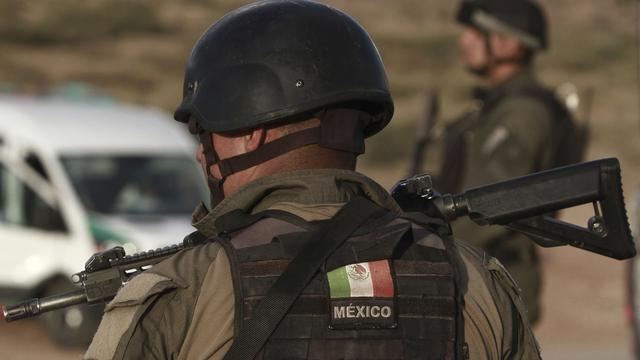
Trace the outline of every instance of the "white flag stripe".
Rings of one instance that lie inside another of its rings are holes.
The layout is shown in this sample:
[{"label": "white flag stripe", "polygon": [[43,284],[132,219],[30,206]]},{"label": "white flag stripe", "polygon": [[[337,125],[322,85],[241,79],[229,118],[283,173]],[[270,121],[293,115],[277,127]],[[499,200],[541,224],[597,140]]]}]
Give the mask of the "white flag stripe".
[{"label": "white flag stripe", "polygon": [[372,278],[368,262],[360,263],[354,265],[360,265],[366,268],[366,278],[362,279],[357,277],[349,276],[349,269],[347,266],[347,276],[349,283],[352,297],[373,297],[373,285]]}]

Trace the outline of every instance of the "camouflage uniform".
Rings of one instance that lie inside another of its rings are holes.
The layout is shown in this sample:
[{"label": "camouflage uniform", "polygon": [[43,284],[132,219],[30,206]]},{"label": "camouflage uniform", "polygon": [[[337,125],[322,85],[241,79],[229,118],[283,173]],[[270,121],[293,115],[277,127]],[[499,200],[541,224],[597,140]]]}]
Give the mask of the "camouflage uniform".
[{"label": "camouflage uniform", "polygon": [[[210,359],[222,359],[232,344],[234,337],[234,293],[228,259],[217,243],[209,244],[183,251],[135,278],[123,288],[108,306],[103,320],[91,346],[84,356],[89,359],[138,359],[143,358]],[[217,234],[214,223],[218,216],[235,209],[242,209],[251,213],[274,209],[294,214],[308,221],[327,219],[335,214],[343,204],[358,194],[365,194],[372,201],[394,212],[400,211],[397,205],[383,188],[368,178],[351,170],[302,170],[259,179],[224,201],[210,213],[201,207],[194,215],[194,226],[209,236]],[[471,359],[540,359],[537,345],[527,323],[526,317],[514,283],[498,262],[467,245],[458,244],[468,279],[464,296],[464,332]]]},{"label": "camouflage uniform", "polygon": [[[538,97],[530,95],[531,90],[541,89],[531,69],[526,69],[484,94],[479,108],[466,114],[448,126],[443,136],[444,158],[436,187],[443,192],[459,192],[467,188],[499,181],[553,167],[554,111]],[[522,289],[522,297],[529,311],[529,318],[533,324],[540,318],[539,297],[541,282],[541,271],[535,244],[526,237],[500,226],[480,227],[465,218],[454,223],[454,235],[486,250],[502,262]]]}]

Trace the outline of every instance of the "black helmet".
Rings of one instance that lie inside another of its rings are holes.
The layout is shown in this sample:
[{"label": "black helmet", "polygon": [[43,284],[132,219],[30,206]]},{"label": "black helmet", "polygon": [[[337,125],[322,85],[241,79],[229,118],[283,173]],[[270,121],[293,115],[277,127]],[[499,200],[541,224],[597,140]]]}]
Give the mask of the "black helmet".
[{"label": "black helmet", "polygon": [[[347,14],[325,5],[310,1],[294,0],[272,0],[250,4],[228,14],[210,27],[197,42],[188,61],[183,90],[183,101],[174,114],[176,120],[189,123],[190,131],[200,136],[206,163],[212,206],[224,199],[223,183],[229,175],[267,161],[299,147],[315,143],[322,147],[357,154],[364,152],[364,137],[375,134],[387,125],[393,115],[393,105],[384,68],[379,53],[365,30]],[[230,133],[288,121],[315,117],[320,118],[320,126],[288,134],[249,152],[225,159],[218,159],[210,133]],[[214,178],[209,170],[216,163],[222,178]]]},{"label": "black helmet", "polygon": [[228,14],[210,27],[195,44],[188,63],[184,83],[183,100],[174,116],[177,121],[187,122],[190,116],[194,117],[202,128],[208,131],[222,133],[249,129],[343,103],[356,103],[373,115],[364,129],[365,137],[380,131],[392,119],[393,105],[384,68],[379,53],[366,31],[350,16],[331,7],[311,1],[289,0],[260,1],[243,7]]},{"label": "black helmet", "polygon": [[545,50],[548,46],[546,18],[544,12],[538,3],[533,0],[463,0],[456,17],[457,21],[463,24],[474,27],[487,32],[500,32],[508,34],[520,40],[523,45],[533,50]]}]

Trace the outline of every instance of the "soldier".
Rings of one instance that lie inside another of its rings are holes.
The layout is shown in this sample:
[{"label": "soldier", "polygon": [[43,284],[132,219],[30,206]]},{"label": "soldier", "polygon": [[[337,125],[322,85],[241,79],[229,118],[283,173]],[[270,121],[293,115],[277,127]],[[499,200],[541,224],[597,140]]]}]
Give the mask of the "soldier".
[{"label": "soldier", "polygon": [[513,281],[498,262],[467,245],[452,242],[447,224],[418,215],[404,214],[383,187],[354,170],[357,155],[364,151],[364,138],[379,132],[392,118],[393,106],[382,61],[366,31],[347,14],[316,2],[296,0],[255,2],[230,13],[211,26],[196,43],[187,66],[183,101],[174,116],[201,139],[197,157],[210,184],[212,211],[200,206],[194,214],[193,223],[198,230],[189,239],[208,238],[202,245],[182,251],[130,280],[107,306],[103,320],[85,357],[91,359],[175,358],[180,359],[248,359],[256,357],[270,359],[451,359],[540,358]]},{"label": "soldier", "polygon": [[[490,88],[475,92],[480,105],[446,127],[443,138],[443,159],[436,186],[441,192],[458,192],[464,189],[580,161],[579,140],[570,138],[576,134],[571,116],[550,90],[542,86],[536,78],[533,63],[535,55],[548,47],[545,15],[539,4],[531,0],[468,0],[461,3],[456,20],[466,27],[459,40],[462,60],[469,71],[487,80]],[[502,262],[522,289],[522,297],[528,309],[529,320],[534,323],[539,319],[540,267],[535,245],[524,236],[499,227],[479,227],[466,219],[453,224],[455,236],[481,247]]]}]

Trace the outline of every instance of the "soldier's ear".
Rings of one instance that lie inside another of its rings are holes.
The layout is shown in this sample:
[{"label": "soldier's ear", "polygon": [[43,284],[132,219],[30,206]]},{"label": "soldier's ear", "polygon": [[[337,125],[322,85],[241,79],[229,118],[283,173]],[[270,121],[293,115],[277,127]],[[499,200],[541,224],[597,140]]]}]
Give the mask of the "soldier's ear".
[{"label": "soldier's ear", "polygon": [[267,132],[265,128],[259,127],[261,128],[256,128],[252,130],[243,136],[243,141],[244,147],[245,152],[250,152],[255,150],[265,143],[266,135]]}]

